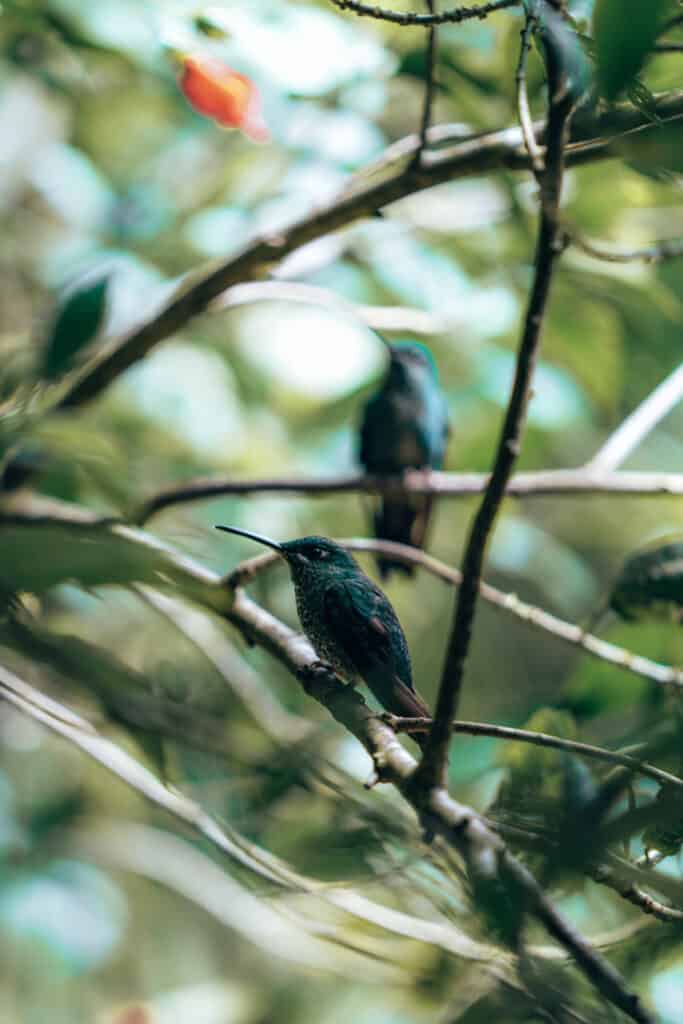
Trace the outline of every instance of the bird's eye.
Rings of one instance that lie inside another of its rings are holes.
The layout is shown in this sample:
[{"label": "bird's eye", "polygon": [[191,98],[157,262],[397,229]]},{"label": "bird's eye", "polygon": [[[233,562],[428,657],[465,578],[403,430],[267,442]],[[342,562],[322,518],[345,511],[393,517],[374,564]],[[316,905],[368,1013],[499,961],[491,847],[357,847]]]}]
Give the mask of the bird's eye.
[{"label": "bird's eye", "polygon": [[328,556],[328,552],[324,549],[317,547],[312,549],[311,556],[316,560],[325,560]]}]

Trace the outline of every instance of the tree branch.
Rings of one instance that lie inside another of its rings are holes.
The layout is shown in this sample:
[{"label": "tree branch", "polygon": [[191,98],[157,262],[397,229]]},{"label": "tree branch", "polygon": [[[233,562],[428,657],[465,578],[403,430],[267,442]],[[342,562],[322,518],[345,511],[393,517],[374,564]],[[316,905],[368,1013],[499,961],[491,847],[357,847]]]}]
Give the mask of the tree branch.
[{"label": "tree branch", "polygon": [[637,907],[645,914],[667,923],[683,921],[683,911],[666,905],[648,894],[631,882],[619,877],[618,873],[610,865],[600,864],[590,874],[596,882],[607,886],[615,891],[623,898]]},{"label": "tree branch", "polygon": [[[413,157],[413,163],[416,167],[420,166],[423,152],[426,147],[431,118],[435,84],[434,79],[434,70],[435,66],[437,31],[433,23],[428,29],[426,57],[425,87],[418,148]],[[434,0],[425,0],[429,14],[434,17]]]},{"label": "tree branch", "polygon": [[550,107],[544,172],[541,181],[541,212],[535,262],[535,274],[516,363],[515,376],[490,478],[481,504],[470,529],[463,560],[463,581],[459,591],[447,649],[432,727],[428,735],[415,784],[429,787],[442,784],[446,775],[451,732],[450,724],[456,715],[471,638],[487,545],[520,449],[530,390],[554,268],[563,246],[558,221],[558,215],[564,165],[564,150],[574,101],[549,62]]},{"label": "tree branch", "polygon": [[[530,166],[519,128],[509,128],[460,141],[441,150],[424,152],[419,170],[411,165],[410,156],[419,146],[418,135],[398,160],[395,172],[379,182],[363,181],[362,176],[352,191],[346,190],[328,205],[303,217],[281,233],[257,239],[235,257],[206,271],[189,274],[170,301],[155,315],[122,338],[111,340],[104,353],[82,370],[58,401],[57,408],[69,409],[92,400],[119,375],[149,352],[154,346],[180,329],[229,287],[261,277],[288,254],[320,236],[340,229],[407,195],[443,182],[503,169],[522,170]],[[656,131],[661,122],[683,117],[683,92],[659,97],[655,108],[659,121],[653,126],[651,119],[632,106],[617,108],[581,125],[574,135],[574,145],[568,147],[567,158],[569,163],[581,163],[611,156],[611,141],[618,135],[646,129]],[[546,134],[542,123],[533,127],[540,142]]]},{"label": "tree branch", "polygon": [[[428,495],[452,499],[469,497],[483,493],[489,480],[489,474],[475,473],[449,473],[434,471],[410,470],[400,477],[357,475],[315,478],[285,477],[266,479],[240,480],[223,477],[196,478],[164,489],[149,497],[130,516],[132,522],[142,525],[159,512],[172,506],[215,498],[226,495],[251,495],[269,493],[307,494],[313,497],[335,494]],[[574,470],[544,470],[518,474],[512,477],[506,488],[506,497],[544,497],[556,495],[647,496],[670,496],[683,494],[683,474],[634,472],[595,472],[586,467]]]},{"label": "tree branch", "polygon": [[[548,734],[488,723],[461,721],[453,721],[452,732],[476,736],[483,736],[523,743],[555,749],[629,768],[635,772],[651,778],[662,785],[666,784],[683,788],[683,779],[629,755],[609,750],[593,745]],[[433,721],[428,718],[406,718],[385,714],[385,719],[396,732],[404,732],[410,735],[427,732]]]},{"label": "tree branch", "polygon": [[612,472],[617,469],[659,422],[664,419],[683,398],[683,362],[661,382],[625,420],[584,467],[590,473]]},{"label": "tree branch", "polygon": [[461,7],[447,11],[422,15],[410,12],[403,13],[366,4],[357,0],[329,0],[333,5],[343,11],[349,11],[357,15],[385,21],[404,26],[417,26],[426,27],[448,23],[460,23],[467,20],[478,19],[482,20],[494,12],[519,5],[522,0],[493,0],[484,4],[470,7]]}]

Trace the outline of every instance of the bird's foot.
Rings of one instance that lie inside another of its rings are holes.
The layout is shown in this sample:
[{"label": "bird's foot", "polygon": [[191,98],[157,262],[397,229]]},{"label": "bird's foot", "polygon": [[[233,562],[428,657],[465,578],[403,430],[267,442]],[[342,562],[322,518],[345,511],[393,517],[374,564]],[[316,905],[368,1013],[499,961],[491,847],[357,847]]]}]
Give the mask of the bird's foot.
[{"label": "bird's foot", "polygon": [[399,717],[388,711],[383,711],[378,713],[378,718],[385,724],[395,732],[400,732],[401,730]]},{"label": "bird's foot", "polygon": [[334,670],[331,665],[320,660],[315,660],[302,668],[299,673],[303,686],[307,693],[311,692],[315,685],[320,683],[334,674]]}]

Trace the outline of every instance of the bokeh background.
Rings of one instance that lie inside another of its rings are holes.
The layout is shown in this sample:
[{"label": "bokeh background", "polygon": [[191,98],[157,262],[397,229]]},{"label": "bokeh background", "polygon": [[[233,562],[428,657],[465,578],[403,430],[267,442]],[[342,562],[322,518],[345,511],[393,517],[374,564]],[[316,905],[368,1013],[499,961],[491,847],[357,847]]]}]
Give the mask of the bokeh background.
[{"label": "bokeh background", "polygon": [[[231,255],[260,231],[275,231],[329,198],[356,172],[420,122],[425,32],[346,16],[322,1],[266,0],[213,6],[156,0],[5,2],[0,15],[0,373],[3,399],[39,380],[45,344],[58,299],[76,281],[109,274],[106,334],[120,334],[159,308],[186,272]],[[356,467],[358,417],[384,367],[384,350],[370,324],[392,338],[418,338],[432,349],[450,407],[453,432],[446,469],[484,472],[490,465],[507,396],[532,265],[537,200],[529,175],[498,173],[440,185],[300,249],[274,270],[270,280],[316,287],[302,296],[244,286],[185,327],[84,408],[49,418],[24,433],[21,449],[41,464],[40,493],[124,518],[155,490],[203,473],[256,477],[346,474]],[[268,884],[218,855],[70,746],[5,706],[0,709],[0,1017],[9,1024],[143,1023],[149,1018],[125,1004],[143,1001],[160,1024],[289,1021],[377,1023],[456,1019],[457,999],[471,992],[474,1023],[480,978],[471,963],[430,944],[392,936],[318,901],[281,897],[290,924],[314,928],[329,963],[288,963],[240,929],[217,920],[162,874],[167,859],[191,877],[197,850],[258,897],[253,914],[272,897]],[[59,672],[59,658],[32,658],[4,637],[3,658],[29,681],[93,717],[118,744],[218,817],[310,878],[341,885],[407,912],[462,924],[464,899],[446,866],[423,854],[415,824],[389,791],[363,792],[370,761],[274,661],[226,627],[218,639],[233,644],[234,674],[253,668],[270,695],[294,717],[267,731],[220,676],[198,642],[124,588],[86,589],[64,581],[27,603],[41,630],[88,644],[71,650],[81,672]],[[616,266],[569,249],[557,274],[519,469],[569,468],[584,463],[618,424],[681,360],[683,262]],[[609,747],[628,743],[677,710],[671,696],[626,672],[587,658],[494,609],[480,607],[461,717],[521,725],[530,720]],[[487,579],[571,621],[586,622],[630,550],[683,528],[680,498],[562,497],[507,500],[491,548]],[[568,172],[564,213],[589,236],[629,247],[683,235],[679,142],[664,130],[659,144],[631,139],[614,158]],[[214,533],[214,522],[233,523],[284,539],[309,533],[359,537],[368,533],[368,499],[346,496],[222,498],[163,511],[146,524],[149,531],[220,573],[256,552],[249,542]],[[435,119],[477,132],[516,124],[514,78],[521,20],[516,10],[439,30]],[[212,53],[251,78],[260,91],[271,141],[260,145],[193,112],[178,89],[176,51]],[[93,647],[115,655],[152,692],[215,724],[221,753],[134,730],[115,707]],[[439,580],[420,574],[387,587],[411,644],[417,686],[430,702],[435,695],[454,595]],[[620,948],[621,962],[668,1022],[680,1019],[683,959],[675,934],[662,927]],[[462,798],[485,810],[512,765],[499,741],[461,737],[450,778]],[[588,881],[559,893],[563,908],[592,935],[630,924],[637,912]],[[607,638],[667,664],[683,661],[682,633],[670,623],[611,624]],[[683,408],[669,415],[628,460],[625,468],[679,471],[683,454]],[[457,566],[474,499],[444,499],[438,506],[430,545],[435,555]],[[279,567],[253,584],[252,595],[292,625],[297,620],[288,575]],[[654,93],[680,86],[681,55],[670,53],[649,62],[644,79]],[[534,52],[529,70],[532,107],[543,112],[543,66]],[[152,873],[125,869],[125,853],[142,849]],[[579,26],[588,30],[591,4],[569,3]],[[544,753],[536,774],[552,780],[559,761]],[[510,997],[506,1020],[532,1020]]]}]

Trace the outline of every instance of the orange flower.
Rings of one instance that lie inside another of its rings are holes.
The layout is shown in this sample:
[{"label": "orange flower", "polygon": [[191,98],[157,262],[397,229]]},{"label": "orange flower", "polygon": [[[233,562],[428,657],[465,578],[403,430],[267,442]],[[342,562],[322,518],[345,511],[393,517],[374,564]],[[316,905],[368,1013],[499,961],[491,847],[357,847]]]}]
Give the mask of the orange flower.
[{"label": "orange flower", "polygon": [[214,57],[183,56],[180,89],[192,107],[200,113],[215,120],[220,125],[237,128],[254,141],[265,141],[270,137],[261,112],[261,100],[257,89],[252,81]]}]

